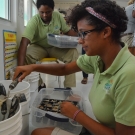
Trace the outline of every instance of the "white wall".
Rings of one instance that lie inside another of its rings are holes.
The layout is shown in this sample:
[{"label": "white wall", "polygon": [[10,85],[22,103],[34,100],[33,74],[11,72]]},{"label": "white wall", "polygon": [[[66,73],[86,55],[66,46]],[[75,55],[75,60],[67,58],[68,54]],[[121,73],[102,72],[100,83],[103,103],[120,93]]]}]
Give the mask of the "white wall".
[{"label": "white wall", "polygon": [[74,6],[80,3],[78,2],[59,2],[61,3],[56,2],[55,5],[56,10],[57,9],[61,8],[60,9],[66,10],[73,7]]},{"label": "white wall", "polygon": [[19,46],[20,38],[24,29],[24,19],[19,16],[18,15],[18,2],[20,1],[16,0],[11,0],[11,21],[3,20],[5,19],[0,19],[0,80],[3,80],[4,78],[4,53],[3,55],[4,51],[4,47],[3,34],[3,30],[6,30],[13,31],[17,32],[17,43]]},{"label": "white wall", "polygon": [[17,16],[16,18],[17,14],[17,7],[16,9],[18,2],[18,0],[11,0],[11,5],[13,8],[11,10],[11,22],[9,21],[4,20],[0,19],[0,79],[3,80],[4,78],[4,53],[3,55],[4,51],[4,47],[3,34],[3,30],[5,30],[16,31],[17,29]]},{"label": "white wall", "polygon": [[[67,9],[71,8],[76,5],[82,3],[80,2],[57,2],[56,0],[55,4],[55,8],[57,9],[61,8],[60,9],[68,10]],[[127,2],[125,1],[119,0],[115,1],[118,2],[116,3],[122,7],[126,7],[127,6]]]},{"label": "white wall", "polygon": [[116,1],[118,5],[120,5],[122,7],[126,7],[127,6],[127,2],[123,1],[118,1],[120,0]]}]

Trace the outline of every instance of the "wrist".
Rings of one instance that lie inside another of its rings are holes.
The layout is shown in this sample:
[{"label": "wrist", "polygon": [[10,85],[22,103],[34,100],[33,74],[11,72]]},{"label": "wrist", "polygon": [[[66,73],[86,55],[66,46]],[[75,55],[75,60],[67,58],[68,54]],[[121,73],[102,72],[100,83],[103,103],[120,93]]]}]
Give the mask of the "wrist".
[{"label": "wrist", "polygon": [[81,111],[82,113],[82,110],[79,110],[75,111],[75,112],[73,116],[73,120],[75,120],[77,116]]},{"label": "wrist", "polygon": [[32,64],[32,67],[31,65],[32,72],[37,70],[37,68],[38,64]]}]

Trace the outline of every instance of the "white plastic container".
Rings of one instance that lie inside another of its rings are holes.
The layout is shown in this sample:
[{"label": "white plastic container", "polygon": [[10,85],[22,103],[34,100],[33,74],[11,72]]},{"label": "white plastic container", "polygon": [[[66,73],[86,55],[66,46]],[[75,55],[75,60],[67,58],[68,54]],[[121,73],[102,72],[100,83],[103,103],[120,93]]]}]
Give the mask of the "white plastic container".
[{"label": "white plastic container", "polygon": [[[22,118],[21,105],[19,105],[19,107],[15,115],[10,118],[6,119],[2,121],[0,121],[0,135],[19,135],[22,128]],[[7,107],[8,113],[7,111],[6,118],[7,118],[9,112],[10,104],[11,106],[11,101],[9,98],[7,101]],[[3,117],[0,113],[0,120],[1,118],[2,117]],[[12,134],[13,133],[15,134]]]},{"label": "white plastic container", "polygon": [[67,36],[65,35],[61,35],[47,34],[48,44],[52,45],[56,47],[63,48],[76,48],[78,43],[78,37]]},{"label": "white plastic container", "polygon": [[79,134],[81,131],[82,127],[83,126],[78,123],[74,121],[72,119],[66,118],[68,117],[61,115],[63,114],[47,111],[45,111],[38,108],[39,105],[43,99],[44,98],[49,99],[66,100],[72,101],[76,101],[79,103],[77,104],[81,110],[83,110],[82,93],[78,90],[57,90],[57,91],[52,88],[47,88],[45,89],[41,89],[32,105],[31,110],[32,124],[33,126],[42,128],[43,127],[53,127],[55,126],[67,131],[75,134]]},{"label": "white plastic container", "polygon": [[[10,92],[10,97],[13,97],[15,94],[20,93],[24,93],[26,97],[27,94],[28,95],[29,92],[30,94],[30,84],[28,82],[24,81],[20,82],[19,82],[17,86],[12,90]],[[1,80],[0,83],[2,83],[4,86],[6,90],[6,93],[8,91],[9,87],[10,83],[11,85],[12,80]],[[28,96],[27,96],[28,99],[30,97]]]}]

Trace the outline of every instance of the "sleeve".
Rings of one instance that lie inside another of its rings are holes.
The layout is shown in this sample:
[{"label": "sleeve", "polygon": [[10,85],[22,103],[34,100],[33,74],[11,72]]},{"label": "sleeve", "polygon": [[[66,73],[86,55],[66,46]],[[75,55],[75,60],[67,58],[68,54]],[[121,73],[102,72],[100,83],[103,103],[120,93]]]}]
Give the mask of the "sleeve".
[{"label": "sleeve", "polygon": [[70,29],[71,28],[67,25],[65,20],[61,14],[59,14],[59,18],[61,23],[61,30],[63,33],[67,33]]},{"label": "sleeve", "polygon": [[81,56],[77,59],[77,64],[80,69],[86,73],[94,73],[94,69],[95,71],[94,66],[93,64],[96,59],[94,58],[96,57],[87,56],[86,54]]},{"label": "sleeve", "polygon": [[29,21],[23,33],[22,37],[24,37],[28,39],[32,42],[32,41],[34,38],[36,32],[37,26],[37,24],[34,18],[33,18],[30,20]]}]

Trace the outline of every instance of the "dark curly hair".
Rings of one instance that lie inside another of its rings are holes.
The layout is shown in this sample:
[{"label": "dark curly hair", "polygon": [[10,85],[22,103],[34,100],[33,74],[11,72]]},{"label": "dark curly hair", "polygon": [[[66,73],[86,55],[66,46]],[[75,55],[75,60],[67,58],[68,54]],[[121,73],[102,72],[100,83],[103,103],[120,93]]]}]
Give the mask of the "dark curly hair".
[{"label": "dark curly hair", "polygon": [[97,18],[92,15],[86,11],[85,7],[92,7],[96,12],[101,14],[102,15],[112,23],[117,26],[115,27],[117,28],[112,28],[112,36],[113,40],[120,42],[120,37],[121,33],[125,31],[127,28],[127,22],[128,20],[124,10],[114,2],[113,2],[109,0],[85,0],[85,1],[80,4],[82,5],[78,5],[73,8],[69,17],[68,20],[72,26],[73,29],[76,30],[77,30],[77,22],[82,19],[84,18],[86,19],[88,24],[94,26],[98,31],[102,31],[105,27],[109,26],[109,25]]},{"label": "dark curly hair", "polygon": [[46,5],[52,8],[53,10],[54,8],[54,1],[52,0],[37,0],[36,5],[37,9],[39,9],[41,5]]}]

